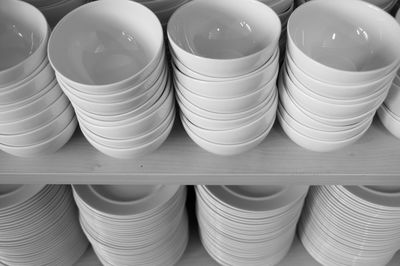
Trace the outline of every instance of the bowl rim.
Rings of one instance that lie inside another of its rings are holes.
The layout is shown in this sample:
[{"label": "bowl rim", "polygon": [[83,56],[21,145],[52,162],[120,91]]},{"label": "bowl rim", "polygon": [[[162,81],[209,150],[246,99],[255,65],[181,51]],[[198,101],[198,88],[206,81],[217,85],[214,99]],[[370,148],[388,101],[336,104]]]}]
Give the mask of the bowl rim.
[{"label": "bowl rim", "polygon": [[[269,14],[269,16],[275,20],[278,29],[277,33],[268,45],[263,47],[262,49],[245,56],[238,57],[227,59],[215,58],[202,56],[194,54],[190,52],[183,48],[175,42],[170,33],[170,29],[172,25],[173,18],[179,15],[179,12],[182,12],[182,10],[195,3],[205,1],[203,0],[194,0],[186,3],[178,8],[172,15],[169,20],[167,24],[167,35],[170,45],[178,48],[180,52],[182,52],[187,56],[195,58],[199,60],[209,61],[213,61],[231,63],[240,60],[245,60],[259,55],[271,48],[272,45],[278,42],[281,34],[281,22],[278,16],[274,10],[267,5],[256,0],[236,0],[237,2],[241,1],[243,3],[255,5],[259,5],[259,8],[265,9]],[[230,0],[223,0],[228,1]]]},{"label": "bowl rim", "polygon": [[[92,89],[99,88],[106,88],[112,86],[117,86],[122,85],[127,82],[145,73],[151,69],[148,68],[152,66],[157,67],[154,64],[158,62],[164,51],[164,36],[161,24],[157,17],[150,9],[143,5],[137,2],[133,1],[123,1],[104,0],[98,1],[90,2],[79,7],[73,10],[63,17],[57,24],[54,28],[48,42],[47,51],[49,61],[53,68],[59,76],[75,85],[81,86]],[[154,22],[156,27],[153,31],[153,35],[158,35],[160,40],[158,49],[153,56],[147,63],[144,67],[132,75],[128,77],[118,81],[101,84],[95,84],[83,83],[73,78],[68,77],[63,73],[59,72],[52,56],[53,50],[55,49],[52,45],[54,37],[56,38],[64,24],[69,21],[71,17],[78,16],[82,10],[90,9],[94,6],[105,6],[110,5],[114,6],[118,3],[125,5],[130,5],[141,12],[147,12]],[[151,72],[146,74],[146,78]]]}]

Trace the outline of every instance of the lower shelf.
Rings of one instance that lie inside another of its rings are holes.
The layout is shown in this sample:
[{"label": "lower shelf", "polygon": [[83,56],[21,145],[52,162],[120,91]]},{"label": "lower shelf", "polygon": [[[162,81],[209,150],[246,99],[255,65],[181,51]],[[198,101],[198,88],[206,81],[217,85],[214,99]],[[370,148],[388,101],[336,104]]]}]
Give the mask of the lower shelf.
[{"label": "lower shelf", "polygon": [[[197,232],[192,232],[189,244],[184,255],[180,261],[176,266],[218,266],[219,264],[212,259],[207,253],[203,247],[199,239]],[[277,266],[319,266],[320,264],[313,259],[307,252],[302,245],[300,241],[296,238],[293,243],[292,247],[288,254]],[[91,248],[90,248],[74,266],[100,266],[102,265],[96,256]],[[396,266],[400,265],[400,253],[399,251],[388,265],[389,266]]]}]

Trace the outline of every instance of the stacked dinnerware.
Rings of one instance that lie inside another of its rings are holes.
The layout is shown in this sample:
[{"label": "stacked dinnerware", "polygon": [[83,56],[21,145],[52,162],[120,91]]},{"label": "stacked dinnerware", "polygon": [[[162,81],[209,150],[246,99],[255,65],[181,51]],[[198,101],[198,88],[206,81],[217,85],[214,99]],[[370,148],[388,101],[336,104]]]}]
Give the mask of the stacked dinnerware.
[{"label": "stacked dinnerware", "polygon": [[400,62],[400,50],[397,46],[400,42],[400,27],[392,17],[384,11],[362,1],[350,0],[338,0],[334,1],[320,0],[313,0],[297,8],[293,13],[288,22],[288,42],[285,63],[281,71],[279,82],[280,101],[278,116],[281,125],[286,134],[297,144],[309,150],[324,152],[336,150],[349,145],[360,139],[367,130],[372,122],[375,113],[386,97]]},{"label": "stacked dinnerware", "polygon": [[55,28],[50,38],[49,45],[49,60],[56,72],[57,79],[61,87],[70,100],[75,109],[82,132],[90,143],[98,150],[110,156],[120,158],[130,158],[144,155],[157,149],[167,138],[173,126],[175,115],[174,97],[165,56],[162,28],[156,16],[148,9],[142,5],[131,1],[120,1],[104,0],[86,4],[67,15]]},{"label": "stacked dinnerware", "polygon": [[196,186],[197,202],[197,216],[199,224],[201,241],[209,254],[220,264],[233,266],[238,265],[274,265],[283,259],[289,250],[295,234],[297,224],[308,188],[307,186],[288,187],[274,186]]},{"label": "stacked dinnerware", "polygon": [[0,149],[11,154],[24,157],[50,153],[59,149],[70,139],[77,125],[76,119],[71,105],[57,83],[54,73],[47,58],[47,44],[50,33],[46,20],[39,10],[24,2],[13,0],[3,0],[0,6],[0,30],[2,37],[0,47]]},{"label": "stacked dinnerware", "polygon": [[[398,0],[362,0],[368,3],[372,4],[379,7],[387,12],[391,12],[391,11],[395,6],[397,4]],[[312,0],[296,0],[297,3],[295,4],[299,5],[303,4]]]},{"label": "stacked dinnerware", "polygon": [[[378,115],[382,123],[388,131],[398,138],[400,138],[400,70],[398,70],[396,77],[395,77],[389,92],[386,99],[385,99],[384,103],[378,111]],[[397,10],[396,19],[400,24],[400,12]]]},{"label": "stacked dinnerware", "polygon": [[0,195],[1,199],[0,208],[0,263],[7,265],[29,266],[44,265],[73,265],[86,250],[88,243],[80,227],[78,219],[78,213],[72,195],[70,186],[40,185],[0,185]]},{"label": "stacked dinnerware", "polygon": [[89,1],[90,0],[23,0],[33,5],[39,9],[43,13],[47,19],[48,23],[53,27],[68,13],[80,6]]},{"label": "stacked dinnerware", "polygon": [[179,8],[173,15],[168,24],[168,36],[173,60],[174,82],[177,98],[181,112],[181,120],[186,131],[193,141],[206,150],[213,153],[223,155],[230,155],[242,153],[255,147],[266,137],[274,123],[277,100],[276,81],[279,64],[279,54],[278,43],[281,25],[278,17],[271,8],[255,0],[238,0],[233,2],[229,0],[195,0]]},{"label": "stacked dinnerware", "polygon": [[74,187],[74,196],[79,208],[81,225],[95,252],[104,265],[131,265],[172,266],[178,261],[184,252],[188,241],[188,224],[185,206],[186,188],[182,186],[98,186],[79,185]]},{"label": "stacked dinnerware", "polygon": [[355,266],[382,266],[387,264],[400,247],[400,187],[363,187],[323,186],[311,188],[299,224],[299,236],[305,248],[317,261],[326,266],[350,265]]}]

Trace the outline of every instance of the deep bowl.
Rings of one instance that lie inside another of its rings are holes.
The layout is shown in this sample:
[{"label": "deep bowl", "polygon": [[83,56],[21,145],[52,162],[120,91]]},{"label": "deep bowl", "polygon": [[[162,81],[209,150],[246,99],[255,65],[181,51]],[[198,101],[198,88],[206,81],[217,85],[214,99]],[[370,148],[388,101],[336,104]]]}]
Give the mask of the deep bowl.
[{"label": "deep bowl", "polygon": [[255,70],[271,57],[277,46],[281,29],[281,24],[279,18],[273,10],[264,4],[254,0],[238,0],[234,1],[226,0],[215,1],[211,0],[194,0],[182,6],[173,14],[168,23],[167,32],[170,45],[176,57],[189,68],[201,74],[216,77],[232,77],[249,73]]},{"label": "deep bowl", "polygon": [[46,20],[42,13],[33,6],[22,1],[5,0],[1,2],[0,17],[0,48],[0,87],[8,86],[12,83],[20,81],[36,69],[42,62],[46,55],[46,50],[49,33],[49,28]]},{"label": "deep bowl", "polygon": [[288,49],[297,65],[309,75],[322,81],[338,84],[349,83],[361,83],[378,79],[397,69],[400,62],[400,51],[398,47],[400,40],[400,27],[394,18],[376,6],[361,1],[349,0],[328,1],[324,0],[315,0],[306,3],[295,10],[289,19],[287,28],[288,36]]},{"label": "deep bowl", "polygon": [[54,29],[49,41],[48,52],[50,62],[57,73],[71,86],[90,91],[107,88],[119,88],[128,86],[144,80],[154,69],[157,65],[163,52],[163,33],[160,23],[155,15],[147,8],[140,4],[130,1],[120,1],[105,0],[89,3],[74,10],[63,18]]}]

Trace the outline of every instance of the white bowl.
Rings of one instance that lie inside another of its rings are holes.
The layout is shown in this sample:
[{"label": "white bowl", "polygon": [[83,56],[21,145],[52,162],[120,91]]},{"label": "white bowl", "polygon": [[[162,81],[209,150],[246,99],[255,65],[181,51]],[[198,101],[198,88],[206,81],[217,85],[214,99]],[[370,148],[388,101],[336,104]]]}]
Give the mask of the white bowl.
[{"label": "white bowl", "polygon": [[211,112],[227,114],[232,113],[236,113],[243,112],[247,110],[251,109],[263,102],[272,92],[276,87],[276,80],[278,73],[276,73],[274,78],[266,84],[259,88],[255,91],[248,94],[240,97],[220,99],[214,98],[210,98],[199,95],[192,92],[181,84],[176,79],[174,84],[177,91],[184,97],[194,105],[200,108]]},{"label": "white bowl", "polygon": [[189,68],[201,74],[214,77],[232,77],[249,73],[260,67],[271,57],[277,46],[280,34],[281,26],[279,18],[271,8],[255,0],[237,0],[233,2],[229,0],[194,0],[180,7],[169,20],[167,29],[170,45],[176,57]]},{"label": "white bowl", "polygon": [[33,114],[25,119],[13,121],[8,123],[0,123],[0,133],[3,134],[13,135],[18,134],[22,134],[37,129],[52,120],[56,117],[61,114],[70,103],[67,97],[62,93],[59,98],[52,104],[46,108],[42,111],[38,113]]},{"label": "white bowl", "polygon": [[53,81],[55,77],[54,72],[51,66],[46,58],[35,71],[22,80],[8,87],[0,88],[0,105],[5,105],[14,103],[20,101],[24,100],[31,97],[43,89]]},{"label": "white bowl", "polygon": [[0,12],[0,21],[2,36],[2,40],[0,44],[0,56],[1,60],[0,67],[0,87],[8,86],[25,78],[37,68],[46,56],[46,50],[49,33],[49,28],[45,18],[41,12],[34,7],[22,1],[4,0]]},{"label": "white bowl", "polygon": [[42,142],[56,135],[69,124],[70,121],[74,118],[75,114],[73,109],[70,104],[62,113],[44,125],[38,128],[31,131],[28,131],[24,133],[12,135],[4,135],[0,134],[0,143],[10,146],[27,146]]},{"label": "white bowl", "polygon": [[264,65],[255,71],[246,75],[235,78],[227,79],[219,79],[214,81],[202,80],[185,74],[173,64],[174,76],[177,81],[189,90],[201,96],[212,98],[228,98],[239,97],[253,92],[262,86],[270,82],[273,82],[275,76],[277,75],[279,66],[278,62],[279,56],[279,52],[277,52],[275,56]]},{"label": "white bowl", "polygon": [[370,82],[359,84],[340,85],[329,83],[323,82],[308,75],[298,67],[291,57],[290,53],[288,51],[286,54],[286,64],[290,73],[296,77],[299,82],[310,90],[319,95],[331,98],[340,99],[354,99],[364,97],[373,94],[384,85],[392,82],[392,81],[396,73],[391,73],[379,79]]},{"label": "white bowl", "polygon": [[385,100],[385,105],[389,110],[395,114],[395,115],[400,116],[400,86],[397,85],[393,83]]},{"label": "white bowl", "polygon": [[166,119],[158,126],[149,132],[139,136],[127,139],[115,139],[105,138],[94,133],[85,127],[85,123],[81,123],[80,126],[81,130],[84,131],[87,136],[95,141],[100,144],[112,148],[129,148],[143,145],[144,144],[150,142],[162,134],[170,125],[174,123],[175,115],[176,117],[175,110],[176,109],[172,109]]},{"label": "white bowl", "polygon": [[382,105],[380,109],[378,109],[377,113],[379,117],[380,120],[384,126],[391,134],[400,139],[400,117],[396,117],[396,115],[390,112],[390,110],[384,105]]},{"label": "white bowl", "polygon": [[147,112],[139,119],[132,119],[132,121],[116,126],[108,126],[107,123],[94,125],[86,121],[84,117],[80,115],[78,110],[77,114],[79,122],[84,124],[87,129],[98,135],[106,138],[115,139],[120,139],[133,138],[147,133],[155,128],[161,124],[166,118],[170,112],[170,111],[174,109],[174,104],[175,104],[172,90],[168,96],[163,103],[161,103],[159,107],[152,112]]},{"label": "white bowl", "polygon": [[374,113],[367,117],[363,120],[358,121],[360,122],[353,123],[346,126],[337,126],[324,123],[317,120],[306,114],[298,104],[293,100],[291,95],[287,91],[281,79],[280,79],[278,84],[279,90],[280,102],[288,113],[292,117],[306,126],[313,129],[323,131],[334,132],[350,130],[355,127],[360,123],[362,123],[368,120],[373,117]]},{"label": "white bowl", "polygon": [[279,106],[279,111],[282,118],[284,120],[294,129],[303,135],[313,139],[324,141],[341,141],[345,140],[350,139],[358,135],[366,129],[364,128],[369,128],[374,118],[372,117],[365,121],[363,121],[350,129],[339,131],[329,131],[317,130],[309,127],[305,125],[298,121],[288,113],[282,105]]},{"label": "white bowl", "polygon": [[2,110],[0,113],[0,123],[5,123],[23,119],[38,113],[42,111],[52,104],[63,94],[59,86],[55,80],[50,84],[46,88],[39,92],[40,96],[36,98],[30,102],[24,105],[17,108],[11,108],[6,110],[6,108],[1,108]]},{"label": "white bowl", "polygon": [[352,83],[352,84],[363,83],[381,78],[396,69],[400,62],[400,51],[397,46],[400,41],[400,27],[394,18],[379,8],[361,1],[335,0],[337,1],[314,0],[302,5],[294,11],[289,19],[287,28],[288,34],[288,49],[299,68],[309,75],[319,80],[335,84]]},{"label": "white bowl", "polygon": [[272,128],[274,123],[272,122],[269,128],[261,134],[255,138],[247,142],[239,144],[233,145],[226,145],[210,142],[200,137],[190,130],[186,124],[184,120],[181,121],[187,133],[192,140],[198,145],[205,150],[218,155],[228,156],[237,155],[248,151],[254,148],[260,144],[265,138],[268,134]]},{"label": "white bowl", "polygon": [[276,97],[272,106],[261,116],[254,120],[249,123],[239,127],[227,130],[212,130],[206,129],[199,127],[192,123],[181,113],[181,118],[189,129],[198,136],[210,142],[227,145],[233,145],[243,143],[250,141],[260,135],[274,122],[276,111],[277,106],[278,98]]},{"label": "white bowl", "polygon": [[282,71],[284,83],[285,87],[295,100],[300,105],[306,110],[323,118],[336,119],[346,119],[356,117],[377,109],[383,102],[387,95],[390,85],[390,83],[379,89],[378,94],[374,97],[368,98],[364,101],[352,101],[349,103],[344,100],[340,100],[336,101],[327,99],[323,100],[321,97],[317,98],[317,96],[306,88],[302,86],[299,82],[295,83],[285,72],[285,67]]},{"label": "white bowl", "polygon": [[58,150],[66,144],[72,136],[77,126],[77,121],[74,117],[69,124],[61,131],[55,136],[43,142],[34,145],[26,146],[17,146],[19,147],[14,146],[0,145],[0,149],[7,153],[20,157],[31,157],[41,155],[45,155],[56,152]]},{"label": "white bowl", "polygon": [[227,118],[221,117],[206,117],[194,112],[190,107],[184,103],[185,99],[177,91],[177,99],[180,109],[189,120],[194,124],[205,129],[216,130],[227,130],[239,127],[243,125],[247,124],[256,119],[263,114],[269,109],[273,102],[277,94],[276,90],[274,93],[273,93],[256,108],[254,108],[252,112],[246,112],[246,116],[241,113],[236,117],[230,113]]},{"label": "white bowl", "polygon": [[329,152],[341,149],[352,144],[361,138],[368,129],[368,127],[363,131],[359,134],[351,138],[345,140],[339,141],[323,141],[308,137],[302,134],[296,130],[285,121],[278,110],[277,115],[281,126],[284,131],[289,138],[294,142],[300,146],[304,148],[312,151],[321,152]]},{"label": "white bowl", "polygon": [[96,89],[117,88],[129,87],[147,78],[157,65],[163,52],[163,35],[160,23],[155,15],[147,8],[140,4],[130,1],[121,1],[103,0],[89,3],[78,8],[66,15],[55,27],[49,41],[48,52],[50,62],[58,75],[63,77],[64,81],[73,87],[95,92]]},{"label": "white bowl", "polygon": [[[140,146],[137,146],[129,148],[122,148],[120,149],[108,147],[101,144],[92,139],[88,135],[84,135],[89,142],[94,147],[101,152],[109,156],[122,159],[130,159],[140,157],[152,152],[159,148],[162,145],[169,135],[173,127],[174,123],[170,123],[167,129],[160,135],[156,138],[149,142]],[[83,134],[86,133],[82,130]]]},{"label": "white bowl", "polygon": [[79,96],[75,95],[73,89],[71,89],[66,85],[60,82],[60,86],[61,85],[64,92],[75,106],[79,106],[79,109],[85,110],[87,112],[99,115],[106,116],[110,116],[122,114],[126,113],[137,108],[142,105],[146,102],[159,90],[164,88],[168,77],[168,73],[165,73],[161,81],[154,84],[145,91],[140,94],[130,98],[126,98],[120,102],[103,102],[105,103],[96,102],[80,98]]}]

